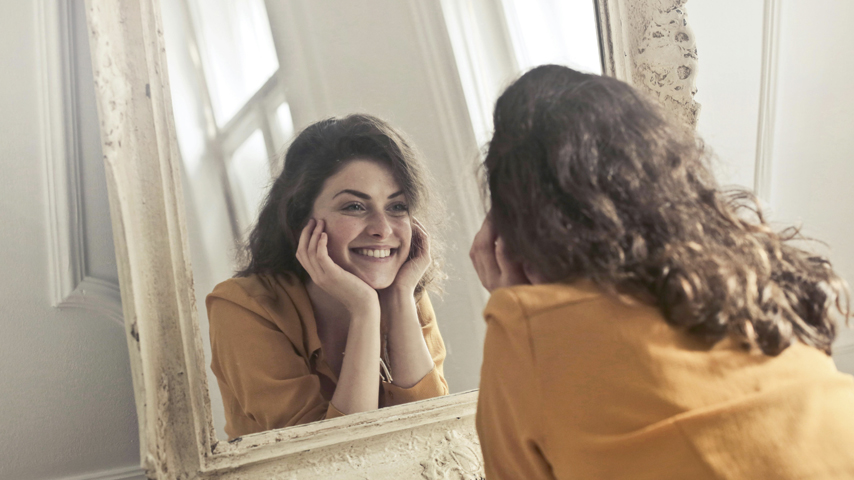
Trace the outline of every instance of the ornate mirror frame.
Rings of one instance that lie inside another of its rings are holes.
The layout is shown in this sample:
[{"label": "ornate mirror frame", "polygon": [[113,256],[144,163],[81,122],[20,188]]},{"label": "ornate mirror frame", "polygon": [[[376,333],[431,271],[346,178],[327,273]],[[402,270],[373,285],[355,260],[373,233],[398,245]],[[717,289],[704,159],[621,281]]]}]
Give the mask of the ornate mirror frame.
[{"label": "ornate mirror frame", "polygon": [[[165,479],[222,478],[481,478],[483,466],[474,425],[477,391],[470,392],[279,430],[245,436],[234,442],[217,441],[212,423],[203,354],[192,284],[179,164],[158,0],[86,0],[87,17],[124,317],[131,360],[139,426],[141,463],[149,478]],[[599,27],[605,72],[644,89],[660,100],[671,113],[694,126],[699,108],[693,99],[697,59],[693,36],[688,26],[683,0],[597,0]]]}]

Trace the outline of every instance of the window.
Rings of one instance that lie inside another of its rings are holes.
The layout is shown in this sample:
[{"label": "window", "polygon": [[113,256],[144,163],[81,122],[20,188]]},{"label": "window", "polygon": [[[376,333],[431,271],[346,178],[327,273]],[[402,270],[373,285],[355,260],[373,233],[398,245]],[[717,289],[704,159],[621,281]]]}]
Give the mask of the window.
[{"label": "window", "polygon": [[[196,203],[206,206],[206,214],[226,216],[234,240],[243,240],[256,218],[260,202],[273,174],[280,168],[276,160],[279,149],[293,134],[294,129],[279,70],[279,63],[264,0],[176,0],[162,3],[170,79],[177,134],[187,182]],[[223,208],[218,209],[212,198],[221,196]],[[216,171],[216,176],[200,169]]]},{"label": "window", "polygon": [[442,6],[474,130],[479,144],[484,145],[491,136],[492,126],[491,116],[495,100],[504,88],[523,72],[535,66],[545,64],[562,64],[581,71],[602,74],[595,0],[442,0]]}]

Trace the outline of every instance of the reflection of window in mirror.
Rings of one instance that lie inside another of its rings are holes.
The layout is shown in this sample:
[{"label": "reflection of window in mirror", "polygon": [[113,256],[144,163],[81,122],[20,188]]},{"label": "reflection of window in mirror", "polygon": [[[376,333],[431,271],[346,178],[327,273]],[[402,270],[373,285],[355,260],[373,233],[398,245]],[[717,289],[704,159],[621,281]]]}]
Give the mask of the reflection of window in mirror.
[{"label": "reflection of window in mirror", "polygon": [[233,239],[240,239],[250,226],[271,175],[278,167],[274,161],[278,147],[287,141],[294,131],[278,73],[279,64],[263,0],[238,1],[234,0],[180,0],[163,4],[176,128],[191,199],[210,213],[211,202],[218,207],[228,223]]},{"label": "reflection of window in mirror", "polygon": [[443,0],[442,5],[472,122],[479,144],[484,145],[491,135],[492,125],[491,115],[494,102],[501,90],[521,73],[537,65],[550,64],[565,65],[578,70],[598,74],[602,73],[595,0]]},{"label": "reflection of window in mirror", "polygon": [[[235,270],[235,245],[245,237],[258,213],[258,209],[272,176],[282,167],[277,161],[281,148],[293,136],[294,128],[281,77],[280,67],[264,0],[175,0],[161,3],[175,125],[182,163],[185,204],[197,305],[203,305],[204,295],[211,291],[216,283],[233,275]],[[223,407],[214,376],[208,371],[213,418],[219,434],[223,438]],[[203,339],[208,337],[208,323],[203,309],[198,316]],[[205,353],[210,359],[210,343],[204,341]]]}]

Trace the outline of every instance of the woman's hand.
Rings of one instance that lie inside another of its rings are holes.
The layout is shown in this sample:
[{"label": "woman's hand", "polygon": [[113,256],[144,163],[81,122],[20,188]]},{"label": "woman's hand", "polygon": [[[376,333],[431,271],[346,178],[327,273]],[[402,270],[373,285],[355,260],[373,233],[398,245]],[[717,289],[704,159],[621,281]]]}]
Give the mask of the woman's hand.
[{"label": "woman's hand", "polygon": [[388,326],[388,357],[394,384],[404,388],[412,388],[434,368],[434,363],[424,338],[414,296],[414,290],[432,261],[430,250],[429,236],[421,223],[412,217],[412,237],[409,257],[399,270],[391,286],[379,292],[383,318]]},{"label": "woman's hand", "polygon": [[308,273],[314,283],[344,305],[351,315],[372,314],[379,314],[380,307],[377,292],[361,279],[339,266],[329,257],[327,247],[328,238],[324,230],[324,221],[311,219],[301,233],[296,256],[298,260]]},{"label": "woman's hand", "polygon": [[422,224],[412,217],[412,237],[409,257],[401,267],[389,289],[394,289],[412,296],[418,283],[426,272],[432,261],[430,250],[430,245],[429,236]]},{"label": "woman's hand", "polygon": [[531,282],[522,265],[509,259],[502,239],[498,237],[491,224],[489,215],[487,215],[480,230],[475,237],[469,254],[482,285],[491,293],[494,289],[522,284],[530,284]]}]

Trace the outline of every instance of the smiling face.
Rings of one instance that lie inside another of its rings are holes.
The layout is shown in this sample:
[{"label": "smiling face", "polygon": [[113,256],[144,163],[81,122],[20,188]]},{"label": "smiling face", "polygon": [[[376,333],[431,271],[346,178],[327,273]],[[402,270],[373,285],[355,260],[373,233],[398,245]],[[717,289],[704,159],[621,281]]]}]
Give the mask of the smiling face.
[{"label": "smiling face", "polygon": [[391,285],[409,253],[412,233],[412,229],[407,200],[391,171],[385,164],[369,159],[355,159],[349,161],[341,170],[326,180],[314,204],[312,217],[318,220],[324,220],[328,241],[327,247],[330,258],[345,270],[357,276],[375,289],[383,289]]}]

